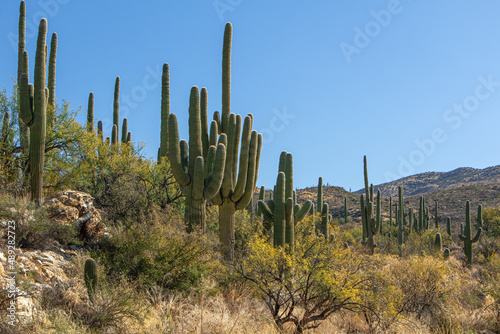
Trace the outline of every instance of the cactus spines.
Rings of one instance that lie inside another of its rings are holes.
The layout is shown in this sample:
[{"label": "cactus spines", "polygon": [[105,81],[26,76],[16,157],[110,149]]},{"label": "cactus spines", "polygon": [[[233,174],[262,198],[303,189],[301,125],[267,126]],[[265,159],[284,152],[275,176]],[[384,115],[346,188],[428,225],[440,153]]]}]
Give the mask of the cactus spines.
[{"label": "cactus spines", "polygon": [[[113,125],[117,125],[116,126],[117,135],[119,132],[119,102],[120,82],[120,77],[117,77],[115,81],[114,95],[113,106]],[[116,139],[115,143],[117,143],[117,138],[119,137],[116,137]]]},{"label": "cactus spines", "polygon": [[91,258],[90,258],[86,260],[84,268],[84,279],[87,290],[88,295],[91,302],[94,302],[95,294],[97,289],[98,281],[98,274],[96,261]]},{"label": "cactus spines", "polygon": [[56,68],[57,46],[57,37],[58,39],[57,33],[53,33],[51,39],[51,43],[49,60],[48,77],[48,88],[49,94],[47,104],[47,117],[49,121],[48,124],[49,128],[53,128],[55,121],[56,97],[55,99],[56,76]]},{"label": "cactus spines", "polygon": [[165,63],[162,70],[161,98],[161,121],[160,142],[160,146],[158,160],[168,155],[168,122],[170,111],[169,75],[169,64]]},{"label": "cactus spines", "polygon": [[189,107],[189,146],[186,141],[179,141],[177,116],[171,112],[168,122],[169,126],[168,133],[169,137],[168,146],[169,158],[172,168],[173,174],[179,184],[186,189],[185,214],[184,219],[187,226],[187,231],[192,232],[198,225],[204,233],[206,221],[205,212],[206,201],[213,198],[221,187],[226,159],[226,144],[227,140],[225,134],[220,134],[218,147],[212,146],[207,150],[207,156],[202,155],[203,150],[201,136],[202,129],[200,112],[200,99],[198,87],[195,86],[191,89]]},{"label": "cactus spines", "polygon": [[[89,95],[88,103],[87,116],[87,132],[89,133],[93,133],[94,131],[94,95],[92,91]],[[102,128],[102,124],[101,122],[101,126]]]},{"label": "cactus spines", "polygon": [[465,226],[463,227],[463,231],[459,236],[460,240],[464,241],[464,252],[467,258],[468,265],[472,265],[472,244],[477,242],[479,239],[482,231],[481,222],[482,224],[481,211],[481,206],[478,207],[478,216],[477,220],[478,224],[478,229],[476,235],[472,238],[471,224],[470,211],[470,203],[468,200],[466,203],[466,219]]}]

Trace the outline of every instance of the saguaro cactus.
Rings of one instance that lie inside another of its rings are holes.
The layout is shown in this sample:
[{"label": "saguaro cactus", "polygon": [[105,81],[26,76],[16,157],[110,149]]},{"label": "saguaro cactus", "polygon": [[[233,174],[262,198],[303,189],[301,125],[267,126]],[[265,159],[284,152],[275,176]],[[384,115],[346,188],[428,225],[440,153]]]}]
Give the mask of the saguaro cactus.
[{"label": "saguaro cactus", "polygon": [[91,258],[90,258],[86,260],[84,268],[84,279],[87,290],[88,295],[91,302],[94,302],[95,299],[94,299],[97,288],[98,282],[98,276],[97,265],[95,261]]},{"label": "saguaro cactus", "polygon": [[[119,130],[119,102],[120,82],[120,77],[117,77],[115,81],[114,95],[113,108],[113,125],[115,125],[117,134],[120,133]],[[116,144],[118,140],[118,136],[116,136],[115,141]]]},{"label": "saguaro cactus", "polygon": [[[187,143],[183,144],[179,143],[179,138],[177,116],[171,112],[168,119],[169,128],[168,132],[169,136],[168,146],[169,156],[173,174],[179,184],[185,188],[186,194],[184,219],[187,226],[187,232],[194,232],[195,226],[199,226],[204,233],[206,222],[205,214],[206,206],[206,201],[213,198],[218,192],[221,186],[223,178],[226,159],[226,145],[227,139],[225,134],[221,134],[217,145],[214,139],[207,151],[207,155],[203,157],[202,135],[202,131],[200,103],[200,97],[198,87],[194,86],[191,90],[189,108],[189,146],[186,150]],[[217,125],[212,122],[212,126],[217,132]]]},{"label": "saguaro cactus", "polygon": [[468,200],[466,203],[466,220],[464,228],[463,233],[459,235],[460,240],[464,241],[464,252],[467,258],[468,265],[472,265],[472,244],[477,242],[479,240],[482,230],[482,224],[481,205],[479,205],[478,210],[478,218],[477,216],[478,229],[476,235],[472,238],[471,226],[470,211],[470,203]]},{"label": "saguaro cactus", "polygon": [[29,77],[28,66],[28,58],[25,50],[26,14],[26,6],[25,1],[21,1],[19,12],[18,43],[18,58],[17,81],[19,91],[18,96],[19,115],[18,120],[20,144],[22,153],[21,161],[25,176],[28,176],[25,170],[24,161],[28,156],[29,144],[29,128],[22,119],[21,100],[21,77],[23,73],[26,74],[26,81],[28,82]]},{"label": "saguaro cactus", "polygon": [[[218,113],[214,113],[214,119],[218,124],[219,133],[225,133],[227,137],[227,154],[222,185],[217,195],[213,198],[213,202],[219,206],[219,224],[220,238],[226,260],[232,261],[234,256],[234,234],[235,212],[245,208],[254,192],[258,175],[258,171],[262,141],[262,135],[252,130],[253,117],[250,113],[244,118],[243,129],[241,133],[241,116],[230,113],[231,49],[232,25],[228,22],[225,27],[223,49],[222,74],[222,114],[220,118]],[[240,133],[241,135],[241,151],[240,148]]]},{"label": "saguaro cactus", "polygon": [[317,198],[316,207],[318,212],[321,213],[322,213],[323,203],[323,186],[322,177],[319,177],[318,181],[317,194]]},{"label": "saguaro cactus", "polygon": [[363,160],[364,166],[364,179],[365,187],[366,205],[362,196],[362,194],[360,199],[362,218],[363,241],[369,248],[370,254],[374,254],[374,249],[376,245],[374,236],[379,233],[381,225],[381,216],[380,191],[378,191],[377,196],[377,212],[376,217],[373,217],[373,204],[374,200],[373,195],[373,184],[369,188],[367,165],[367,159],[365,155]]},{"label": "saguaro cactus", "polygon": [[168,121],[170,113],[170,104],[169,81],[169,66],[166,62],[163,66],[162,73],[161,98],[161,114],[160,147],[159,149],[158,160],[168,155]]},{"label": "saguaro cactus", "polygon": [[435,222],[435,228],[438,229],[439,227],[439,221],[440,221],[442,217],[439,215],[438,214],[438,202],[436,199],[435,204],[434,218]]},{"label": "saguaro cactus", "polygon": [[21,119],[30,129],[29,160],[29,167],[31,178],[31,197],[36,203],[41,204],[43,197],[43,174],[45,151],[46,123],[46,110],[47,106],[46,87],[46,47],[47,23],[46,19],[42,19],[40,23],[36,50],[35,67],[34,85],[30,86],[28,82],[28,77],[26,73],[21,74],[20,91]]},{"label": "saguaro cactus", "polygon": [[398,222],[398,243],[401,247],[404,241],[403,239],[404,223],[404,206],[403,191],[403,187],[399,185],[398,191],[399,201],[399,205],[398,218],[397,216]]},{"label": "saguaro cactus", "polygon": [[294,202],[293,191],[293,154],[283,151],[280,156],[280,161],[279,165],[277,182],[274,193],[274,199],[269,200],[266,204],[263,200],[259,200],[258,205],[266,221],[271,222],[274,226],[274,245],[283,247],[288,244],[291,250],[294,248],[295,232],[295,225],[302,220],[309,211],[311,206],[313,205],[311,201],[306,201],[302,207]]},{"label": "saguaro cactus", "polygon": [[94,95],[92,91],[89,95],[88,101],[87,118],[87,132],[89,133],[93,133],[94,131]]}]

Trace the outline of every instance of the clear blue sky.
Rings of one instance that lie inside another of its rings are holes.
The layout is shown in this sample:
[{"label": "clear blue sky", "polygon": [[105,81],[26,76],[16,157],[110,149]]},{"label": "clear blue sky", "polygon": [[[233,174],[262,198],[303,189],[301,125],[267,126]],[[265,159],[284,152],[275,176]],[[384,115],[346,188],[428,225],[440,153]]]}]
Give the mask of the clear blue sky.
[{"label": "clear blue sky", "polygon": [[[43,15],[49,21],[49,33],[57,32],[59,36],[56,97],[70,101],[73,109],[83,106],[78,118],[81,123],[85,121],[88,93],[95,92],[95,117],[109,125],[112,117],[113,86],[116,76],[121,76],[121,117],[127,116],[134,140],[146,142],[146,156],[155,156],[159,145],[160,119],[160,70],[163,63],[170,63],[171,111],[177,113],[181,126],[181,137],[187,138],[188,97],[191,86],[208,87],[210,112],[221,109],[221,60],[224,25],[229,20],[233,25],[232,68],[232,111],[243,115],[254,113],[254,127],[265,135],[258,185],[273,186],[276,179],[279,154],[283,149],[294,154],[295,186],[300,188],[315,185],[319,176],[327,183],[354,190],[361,188],[363,181],[362,167],[363,155],[368,155],[370,181],[376,185],[399,177],[426,171],[448,171],[460,167],[482,168],[500,164],[500,130],[500,3],[492,1],[333,1],[329,0],[307,1],[215,0],[167,1],[27,0],[27,20],[31,25]],[[0,84],[10,88],[17,66],[17,51],[12,40],[17,31],[19,0],[3,0],[0,5]],[[28,25],[27,49],[33,66],[36,38]]]}]

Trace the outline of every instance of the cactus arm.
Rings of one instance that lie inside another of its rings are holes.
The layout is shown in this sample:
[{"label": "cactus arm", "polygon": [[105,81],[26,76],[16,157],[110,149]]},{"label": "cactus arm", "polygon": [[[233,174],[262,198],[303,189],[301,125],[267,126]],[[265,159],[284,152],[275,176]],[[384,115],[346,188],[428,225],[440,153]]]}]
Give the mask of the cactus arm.
[{"label": "cactus arm", "polygon": [[311,207],[314,204],[309,200],[302,205],[302,206],[295,214],[294,221],[295,219],[295,224],[296,224],[302,220],[309,211]]},{"label": "cactus arm", "polygon": [[212,121],[211,123],[210,130],[209,145],[212,146],[216,146],[217,140],[218,130],[218,126],[216,121]]},{"label": "cactus arm", "polygon": [[[223,43],[222,78],[222,106],[221,129],[220,127],[221,132],[227,133],[227,123],[229,119],[230,115],[230,105],[231,97],[230,99],[231,81],[231,53],[232,31],[232,27],[231,23],[227,23],[225,27]],[[229,151],[227,155],[230,155]]]},{"label": "cactus arm", "polygon": [[479,240],[482,230],[482,229],[483,228],[479,227],[475,236],[471,241],[471,243],[475,243]]},{"label": "cactus arm", "polygon": [[285,185],[285,198],[293,198],[293,156],[291,153],[287,153],[286,157],[285,176],[286,174]]},{"label": "cactus arm", "polygon": [[294,244],[295,228],[293,211],[294,203],[293,198],[287,198],[285,205],[285,212],[286,232],[285,241],[287,245],[289,245],[291,249],[294,249]]},{"label": "cactus arm", "polygon": [[232,177],[233,177],[232,184],[232,191],[233,193],[237,182],[238,166],[238,162],[240,143],[242,120],[241,115],[237,114],[236,116],[236,120],[235,135],[234,140],[235,140],[233,148],[234,149],[233,154],[233,159],[231,163],[232,169],[233,169],[231,173]]},{"label": "cactus arm", "polygon": [[268,205],[272,203],[273,208],[274,206],[274,201],[270,199],[266,206],[266,204],[263,200],[259,200],[257,203],[257,205],[263,216],[265,220],[269,221],[273,221],[274,220],[274,216],[271,209],[270,209]]},{"label": "cactus arm", "polygon": [[208,179],[211,173],[212,173],[213,167],[214,162],[217,149],[215,146],[210,146],[208,150],[207,155],[205,161],[205,166],[204,177]]},{"label": "cactus arm", "polygon": [[257,156],[258,140],[258,134],[255,130],[251,132],[250,149],[250,159],[248,165],[248,170],[246,180],[245,192],[241,197],[236,203],[236,209],[239,210],[243,209],[247,206],[250,199],[252,197],[255,190],[255,182],[254,180],[256,172],[256,166],[257,162],[256,160]]},{"label": "cactus arm", "polygon": [[123,119],[122,128],[122,132],[121,141],[122,143],[126,143],[127,142],[128,126],[128,119],[126,118]]},{"label": "cactus arm", "polygon": [[284,172],[280,172],[277,179],[275,197],[274,226],[274,245],[284,247],[285,243],[285,232],[286,228],[285,213],[285,200],[284,196],[285,190],[285,176]]},{"label": "cactus arm", "polygon": [[319,177],[318,181],[317,196],[317,200],[316,204],[318,208],[322,208],[323,202],[323,182],[322,177]]},{"label": "cactus arm", "polygon": [[190,91],[189,110],[189,143],[188,147],[189,151],[188,174],[193,176],[196,157],[201,156],[203,157],[202,147],[201,132],[200,102],[199,94],[199,90],[197,86],[193,86]]},{"label": "cactus arm", "polygon": [[192,177],[191,175],[192,181],[192,194],[194,199],[197,200],[202,200],[203,198],[204,182],[204,160],[202,156],[198,156],[195,160],[193,172]]},{"label": "cactus arm", "polygon": [[181,161],[181,151],[179,141],[178,127],[177,122],[177,118],[175,114],[171,113],[169,116],[169,132],[168,130],[169,138],[168,144],[169,158],[172,168],[172,172],[178,183],[182,186],[188,186],[190,182],[190,177],[185,171],[183,165]]},{"label": "cactus arm", "polygon": [[49,60],[48,79],[48,84],[49,94],[48,103],[49,109],[52,115],[51,117],[53,118],[55,113],[55,100],[56,68],[57,46],[57,33],[53,33],[51,39],[51,44]]},{"label": "cactus arm", "polygon": [[207,111],[208,107],[208,92],[206,88],[202,87],[200,94],[200,107],[201,129],[201,137],[203,157],[206,158],[210,144],[209,140],[208,123],[208,115]]},{"label": "cactus arm", "polygon": [[236,131],[236,118],[235,114],[230,114],[228,122],[228,132],[226,132],[228,143],[226,149],[227,150],[226,155],[226,164],[224,172],[224,178],[222,186],[222,197],[228,197],[233,188],[233,183],[232,185],[233,178],[232,174],[233,170],[233,166],[231,164],[233,160],[235,142],[234,138]]},{"label": "cactus arm", "polygon": [[240,165],[236,186],[233,194],[230,199],[236,202],[239,200],[243,194],[245,188],[248,170],[249,151],[250,149],[249,142],[251,138],[251,128],[252,124],[251,119],[248,115],[244,121],[243,129],[241,150],[240,161],[239,165]]},{"label": "cactus arm", "polygon": [[213,164],[212,172],[208,178],[207,184],[204,190],[204,198],[208,200],[213,198],[218,192],[221,186],[224,173],[224,169],[226,156],[226,150],[224,144],[218,144],[218,146],[215,155],[215,160]]},{"label": "cactus arm", "polygon": [[24,72],[21,76],[19,85],[20,97],[20,117],[23,123],[30,127],[33,123],[33,106],[31,102],[30,86],[28,82],[28,75]]}]

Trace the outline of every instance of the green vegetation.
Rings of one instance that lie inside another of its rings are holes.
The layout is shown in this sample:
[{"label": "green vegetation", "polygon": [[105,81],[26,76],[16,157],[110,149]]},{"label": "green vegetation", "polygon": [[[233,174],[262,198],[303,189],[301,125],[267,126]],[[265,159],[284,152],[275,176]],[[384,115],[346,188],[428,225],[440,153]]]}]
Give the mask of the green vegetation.
[{"label": "green vegetation", "polygon": [[[332,193],[319,177],[317,191],[294,190],[293,155],[285,150],[280,155],[276,185],[268,200],[262,185],[257,205],[253,205],[263,137],[253,129],[253,115],[242,116],[230,113],[230,68],[232,25],[228,23],[224,31],[221,116],[217,111],[209,125],[207,106],[208,89],[192,86],[189,104],[189,140],[180,140],[177,115],[170,112],[169,65],[163,65],[158,157],[148,159],[142,155],[140,146],[132,142],[127,117],[119,127],[120,79],[116,77],[113,108],[113,130],[109,137],[104,137],[102,120],[95,127],[94,94],[89,94],[86,123],[79,125],[69,104],[55,97],[57,34],[53,33],[49,56],[45,43],[48,27],[46,19],[40,21],[33,86],[29,84],[28,59],[24,38],[26,6],[20,3],[18,76],[12,91],[0,90],[0,221],[16,221],[16,247],[24,252],[64,251],[68,266],[59,269],[67,276],[68,282],[47,281],[35,302],[40,316],[30,323],[19,323],[16,330],[25,333],[194,333],[301,333],[312,329],[319,333],[390,332],[455,333],[498,332],[500,328],[500,208],[479,206],[475,222],[470,217],[470,202],[466,201],[465,220],[460,233],[452,226],[445,195],[438,200],[429,194],[428,201],[434,201],[433,223],[424,196],[404,198],[401,185],[394,211],[392,198],[386,198],[368,182],[367,160],[364,156],[364,194]],[[63,224],[51,218],[43,200],[66,188],[88,193],[102,216],[103,232],[94,241],[84,237],[73,221]],[[31,292],[34,280],[44,281],[34,269],[27,268],[16,278]],[[0,331],[9,333],[10,329],[1,323]],[[13,299],[0,291],[1,300]],[[446,230],[439,225],[446,218]]]}]

